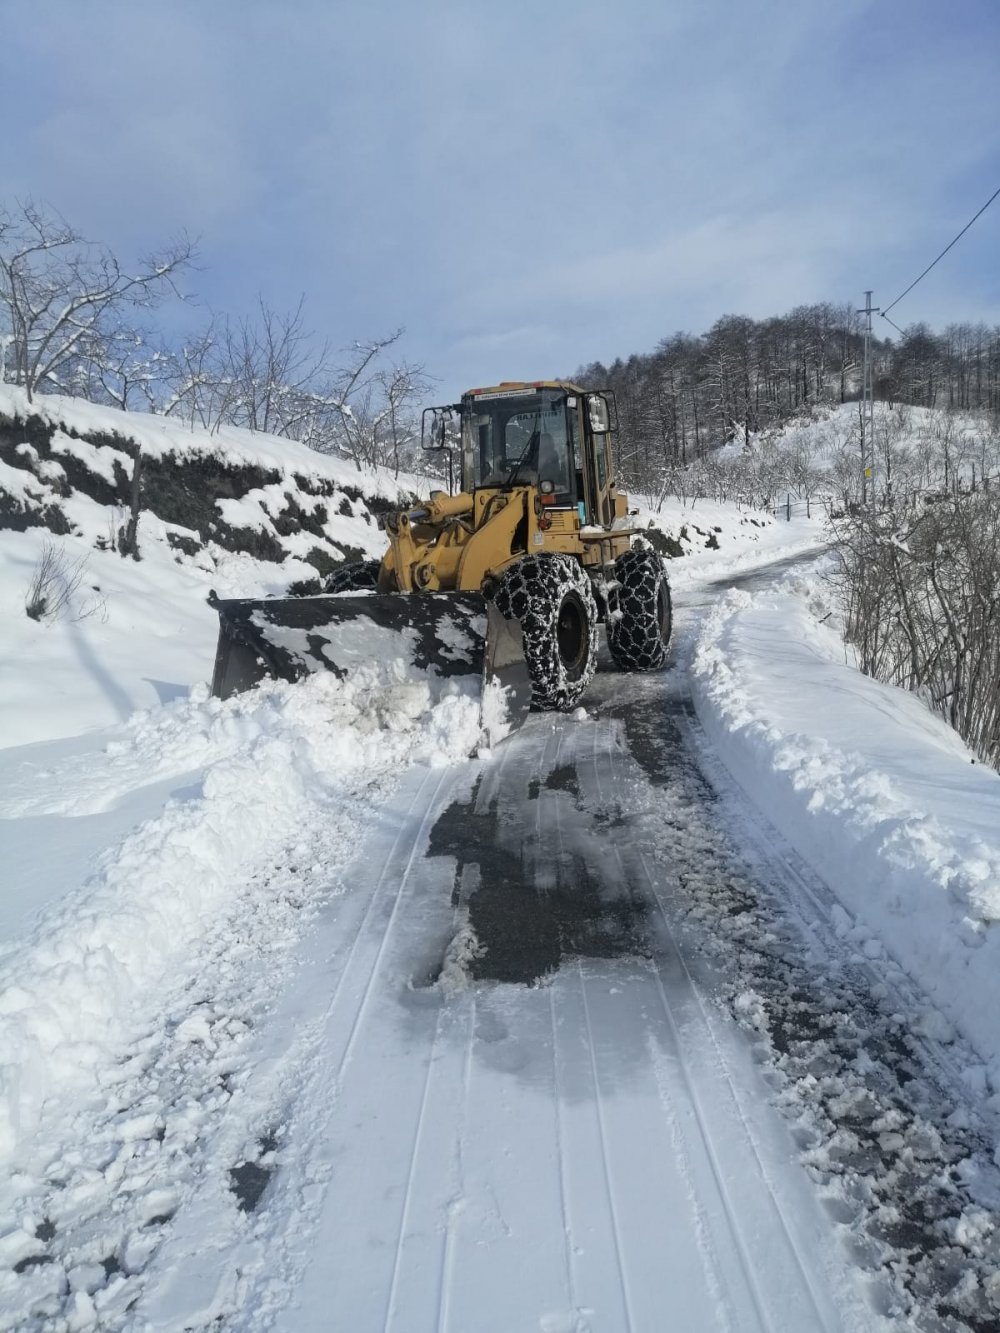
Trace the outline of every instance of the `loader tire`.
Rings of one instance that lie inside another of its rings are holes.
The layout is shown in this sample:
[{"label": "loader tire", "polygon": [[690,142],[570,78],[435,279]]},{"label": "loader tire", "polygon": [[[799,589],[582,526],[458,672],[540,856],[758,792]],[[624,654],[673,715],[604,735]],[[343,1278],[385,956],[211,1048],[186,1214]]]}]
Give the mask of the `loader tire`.
[{"label": "loader tire", "polygon": [[339,593],[351,591],[377,590],[380,565],[378,560],[347,563],[332,571],[327,577],[324,584],[324,593]]},{"label": "loader tire", "polygon": [[516,619],[521,625],[525,660],[532,688],[531,704],[535,709],[568,711],[573,708],[595,674],[597,651],[597,610],[589,578],[576,560],[565,555],[527,555],[503,572],[493,596],[497,608],[504,617]]},{"label": "loader tire", "polygon": [[607,640],[610,653],[620,670],[632,672],[645,672],[659,670],[665,664],[671,629],[671,603],[668,580],[662,558],[644,542],[635,544],[615,561],[615,573],[618,583],[618,616],[610,615],[607,622]]}]

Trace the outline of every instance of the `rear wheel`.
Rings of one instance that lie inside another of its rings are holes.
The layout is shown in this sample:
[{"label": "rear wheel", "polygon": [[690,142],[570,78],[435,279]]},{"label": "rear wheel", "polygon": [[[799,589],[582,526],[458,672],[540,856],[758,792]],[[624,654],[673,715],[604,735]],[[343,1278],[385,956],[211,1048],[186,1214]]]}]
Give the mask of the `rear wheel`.
[{"label": "rear wheel", "polygon": [[597,610],[589,578],[575,559],[559,555],[526,556],[503,572],[493,598],[500,613],[521,623],[525,660],[532,687],[532,706],[545,710],[568,710],[574,707],[595,673],[597,649]]},{"label": "rear wheel", "polygon": [[345,564],[334,570],[327,577],[324,584],[324,593],[339,593],[351,591],[373,590],[377,589],[380,560],[370,560]]},{"label": "rear wheel", "polygon": [[671,629],[671,601],[666,571],[661,557],[650,547],[643,542],[635,545],[618,557],[615,563],[615,573],[618,583],[618,615],[610,614],[607,623],[607,637],[609,650],[617,666],[624,671],[654,671],[664,666]]}]

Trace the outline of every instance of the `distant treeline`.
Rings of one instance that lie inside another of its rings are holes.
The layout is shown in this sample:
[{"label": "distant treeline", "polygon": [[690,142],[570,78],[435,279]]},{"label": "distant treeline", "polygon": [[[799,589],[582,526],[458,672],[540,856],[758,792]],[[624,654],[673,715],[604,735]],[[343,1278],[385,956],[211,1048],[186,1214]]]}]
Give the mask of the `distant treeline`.
[{"label": "distant treeline", "polygon": [[[704,335],[677,333],[663,339],[652,354],[635,354],[606,366],[595,361],[578,372],[587,386],[609,386],[616,391],[621,427],[622,465],[627,476],[641,477],[688,464],[719,444],[752,435],[801,416],[812,407],[846,402],[861,396],[864,321],[852,305],[823,304],[795,308],[790,314],[758,321],[742,316],[724,316]],[[915,324],[894,342],[873,337],[875,397],[919,406],[982,411],[1000,417],[1000,327],[951,325],[938,335],[923,324]]]}]

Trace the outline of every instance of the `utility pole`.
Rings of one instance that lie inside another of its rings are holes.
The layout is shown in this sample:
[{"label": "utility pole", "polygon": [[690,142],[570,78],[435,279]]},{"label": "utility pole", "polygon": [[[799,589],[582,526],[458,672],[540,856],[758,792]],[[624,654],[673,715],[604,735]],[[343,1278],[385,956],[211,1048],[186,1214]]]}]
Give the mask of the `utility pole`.
[{"label": "utility pole", "polygon": [[872,327],[872,315],[881,311],[871,303],[872,291],[868,290],[866,294],[866,306],[856,311],[867,316],[864,337],[863,374],[863,395],[861,419],[862,501],[863,506],[874,503],[875,493],[874,473],[875,469],[873,374],[871,349]]}]

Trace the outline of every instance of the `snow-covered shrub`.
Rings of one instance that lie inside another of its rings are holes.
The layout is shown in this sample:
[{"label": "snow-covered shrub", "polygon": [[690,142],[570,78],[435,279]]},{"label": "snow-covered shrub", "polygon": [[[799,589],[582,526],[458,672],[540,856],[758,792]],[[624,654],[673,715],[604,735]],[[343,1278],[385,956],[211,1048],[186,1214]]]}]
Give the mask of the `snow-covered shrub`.
[{"label": "snow-covered shrub", "polygon": [[86,559],[71,560],[61,547],[47,539],[44,543],[38,560],[32,572],[25,598],[25,610],[28,617],[38,621],[55,621],[73,608],[75,595],[79,589],[85,573]]},{"label": "snow-covered shrub", "polygon": [[925,496],[878,511],[858,509],[835,521],[847,638],[856,650],[860,668],[872,677],[915,691],[944,716],[982,760],[1000,766],[1000,496],[996,489],[972,494]]}]

